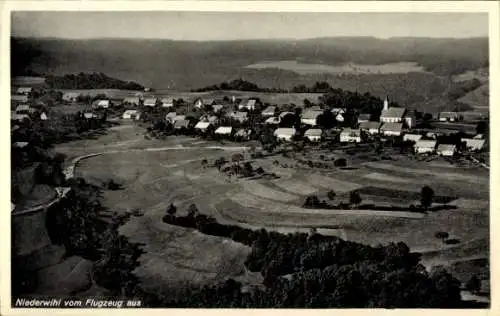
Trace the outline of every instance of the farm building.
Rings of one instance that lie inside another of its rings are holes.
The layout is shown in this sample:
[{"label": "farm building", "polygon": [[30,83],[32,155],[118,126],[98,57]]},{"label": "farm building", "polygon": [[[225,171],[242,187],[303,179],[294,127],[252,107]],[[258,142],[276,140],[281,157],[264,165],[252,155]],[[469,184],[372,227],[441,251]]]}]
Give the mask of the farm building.
[{"label": "farm building", "polygon": [[403,137],[403,141],[409,141],[418,142],[422,137],[422,135],[416,134],[405,134]]},{"label": "farm building", "polygon": [[316,126],[317,124],[317,118],[324,112],[320,110],[319,111],[315,110],[308,109],[302,114],[301,118],[301,122],[304,124],[312,126]]},{"label": "farm building", "polygon": [[24,119],[30,120],[32,119],[28,116],[30,115],[24,114],[15,114],[11,116],[11,120],[15,121],[19,121],[20,122],[26,120]]},{"label": "farm building", "polygon": [[213,105],[215,102],[215,100],[213,99],[207,99],[197,98],[196,100],[195,98],[194,104],[195,108],[201,109],[202,108],[205,106]]},{"label": "farm building", "polygon": [[366,113],[363,113],[358,116],[358,123],[367,122],[370,120],[371,115]]},{"label": "farm building", "polygon": [[334,114],[345,114],[346,110],[345,108],[334,108],[330,111]]},{"label": "farm building", "polygon": [[13,147],[18,148],[23,148],[25,147],[30,143],[26,142],[15,142],[13,145]]},{"label": "farm building", "polygon": [[28,96],[26,95],[11,95],[11,101],[17,103],[27,103],[29,100]]},{"label": "farm building", "polygon": [[166,113],[165,120],[170,121],[172,122],[175,117],[177,116],[176,112],[169,112],[167,115]]},{"label": "farm building", "polygon": [[360,143],[361,141],[361,133],[359,129],[354,129],[346,128],[345,130],[344,128],[340,134],[340,142],[344,143],[347,142],[353,142]]},{"label": "farm building", "polygon": [[321,129],[309,129],[305,132],[304,136],[312,142],[320,141],[322,137],[322,133],[323,134]]},{"label": "farm building", "polygon": [[138,106],[140,104],[140,100],[139,97],[126,97],[128,98],[124,98],[123,101],[124,104],[128,104]]},{"label": "farm building", "polygon": [[248,112],[236,111],[234,111],[230,113],[230,117],[242,123],[248,120]]},{"label": "farm building", "polygon": [[402,131],[402,128],[403,124],[401,123],[396,123],[390,122],[388,123],[384,123],[380,129],[380,131],[383,135],[388,136],[397,136],[401,135]]},{"label": "farm building", "polygon": [[457,121],[459,117],[459,113],[457,112],[442,112],[440,113],[439,114],[439,121],[440,121],[447,122],[445,121],[452,122]]},{"label": "farm building", "polygon": [[233,131],[233,128],[229,126],[220,126],[222,127],[218,127],[215,131],[215,134],[222,135],[231,135]]},{"label": "farm building", "polygon": [[32,93],[33,89],[32,87],[19,87],[16,91],[17,94],[22,95],[30,95]]},{"label": "farm building", "polygon": [[174,123],[179,120],[186,120],[186,115],[176,115],[176,116],[172,118],[172,122],[174,122]]},{"label": "farm building", "polygon": [[279,128],[274,131],[274,135],[277,139],[281,140],[290,141],[292,138],[296,133],[295,129],[293,128]]},{"label": "farm building", "polygon": [[361,131],[364,131],[372,135],[377,134],[379,133],[381,124],[380,122],[369,121],[365,121],[360,123],[359,127]]},{"label": "farm building", "polygon": [[275,107],[277,106],[268,106],[267,108],[262,111],[261,115],[265,117],[274,116],[277,108]]},{"label": "farm building", "polygon": [[437,154],[443,156],[452,156],[455,154],[456,150],[456,145],[448,144],[439,144],[437,148]]},{"label": "farm building", "polygon": [[26,114],[30,113],[30,109],[32,108],[28,105],[18,105],[15,110],[17,114]]},{"label": "farm building", "polygon": [[97,115],[91,112],[85,112],[84,114],[83,112],[83,116],[86,120],[87,119],[97,118]]},{"label": "farm building", "polygon": [[414,146],[414,148],[415,152],[420,154],[427,153],[432,153],[434,152],[436,147],[437,141],[433,140],[418,140]]},{"label": "farm building", "polygon": [[43,111],[40,115],[40,120],[48,120],[48,117],[46,113],[44,112]]},{"label": "farm building", "polygon": [[136,119],[138,115],[139,115],[137,110],[127,110],[123,113],[122,118],[125,119]]},{"label": "farm building", "polygon": [[95,107],[100,108],[105,108],[103,109],[109,108],[110,104],[110,101],[108,100],[97,100],[95,103]]},{"label": "farm building", "polygon": [[165,108],[175,107],[174,106],[174,99],[169,97],[167,98],[165,98],[161,99],[161,106]]},{"label": "farm building", "polygon": [[238,108],[239,110],[246,109],[251,111],[256,109],[256,100],[254,99],[250,99],[246,100],[242,100],[238,106]]},{"label": "farm building", "polygon": [[384,101],[384,105],[380,118],[380,122],[387,123],[395,123],[402,122],[404,116],[406,112],[406,109],[404,108],[389,107],[389,102],[387,96]]},{"label": "farm building", "polygon": [[224,105],[220,104],[214,104],[212,107],[214,113],[220,112],[224,107]]},{"label": "farm building", "polygon": [[157,105],[158,99],[156,98],[148,98],[144,100],[144,106],[155,107]]},{"label": "farm building", "polygon": [[466,146],[465,146],[468,150],[475,151],[481,150],[484,147],[485,141],[484,139],[477,139],[463,138],[461,141],[466,143]]},{"label": "farm building", "polygon": [[267,119],[266,118],[265,124],[274,125],[278,125],[280,122],[280,118],[278,117],[271,117]]},{"label": "farm building", "polygon": [[235,133],[235,137],[237,137],[245,140],[249,140],[252,133],[252,130],[250,129],[242,129],[244,128],[240,129]]},{"label": "farm building", "polygon": [[344,122],[344,118],[343,113],[338,113],[337,115],[336,113],[335,120],[338,122]]},{"label": "farm building", "polygon": [[65,92],[62,96],[62,100],[66,102],[76,102],[81,94],[77,92]]},{"label": "farm building", "polygon": [[178,130],[181,129],[188,129],[190,126],[190,122],[187,120],[183,119],[179,119],[174,122],[174,129]]},{"label": "farm building", "polygon": [[295,113],[293,112],[285,111],[281,113],[280,112],[279,117],[281,119],[283,118],[287,115],[295,115]]},{"label": "farm building", "polygon": [[197,123],[194,128],[200,131],[204,132],[210,127],[211,123],[209,122],[207,122],[201,121]]}]

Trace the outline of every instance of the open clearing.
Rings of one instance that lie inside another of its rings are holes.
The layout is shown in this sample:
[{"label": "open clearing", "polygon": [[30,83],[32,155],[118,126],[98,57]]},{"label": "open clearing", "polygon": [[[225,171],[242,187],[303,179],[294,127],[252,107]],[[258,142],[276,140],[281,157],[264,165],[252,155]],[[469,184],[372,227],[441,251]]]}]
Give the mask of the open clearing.
[{"label": "open clearing", "polygon": [[424,68],[413,62],[401,62],[376,65],[365,65],[349,63],[343,65],[335,66],[323,64],[316,64],[304,63],[293,60],[284,60],[282,61],[277,61],[261,62],[249,65],[244,68],[262,69],[269,68],[275,68],[292,71],[305,75],[310,74],[324,73],[335,74],[386,74],[397,73],[420,72],[424,72]]},{"label": "open clearing", "polygon": [[[258,282],[259,276],[245,273],[243,266],[248,248],[221,238],[203,235],[195,231],[165,224],[161,219],[170,203],[176,204],[179,214],[185,214],[190,203],[195,203],[201,212],[215,217],[221,222],[257,229],[262,227],[281,232],[307,231],[311,227],[326,229],[325,234],[337,235],[348,240],[374,245],[402,241],[408,244],[412,250],[423,252],[425,265],[429,265],[474,257],[483,257],[487,255],[489,230],[488,172],[461,168],[443,168],[429,163],[401,160],[362,164],[350,170],[332,170],[322,173],[274,165],[273,160],[292,165],[290,158],[270,157],[253,160],[253,166],[262,166],[265,171],[282,175],[279,179],[269,180],[228,179],[213,167],[203,168],[199,159],[206,158],[211,163],[218,157],[229,159],[235,151],[216,149],[217,144],[210,142],[199,144],[199,138],[171,137],[164,141],[143,139],[140,128],[132,124],[113,129],[96,140],[83,140],[59,146],[57,150],[73,156],[109,150],[115,152],[83,160],[76,168],[76,174],[97,181],[104,181],[111,178],[124,185],[124,190],[103,192],[104,205],[114,212],[141,210],[145,216],[133,217],[120,231],[133,241],[145,243],[146,253],[140,257],[141,265],[134,272],[150,290],[171,290],[182,284],[203,284],[219,280],[226,276],[234,276],[247,283]],[[436,192],[436,202],[447,203],[458,207],[424,214],[405,212],[375,212],[367,210],[329,210],[307,209],[301,207],[305,196],[316,193],[323,200],[328,189],[337,192],[336,201],[347,201],[350,190],[359,190],[364,203],[384,205],[399,203],[406,206],[419,199],[419,191],[424,184],[429,184]],[[459,240],[458,245],[447,245],[433,236],[438,231],[447,231],[451,238]]]}]

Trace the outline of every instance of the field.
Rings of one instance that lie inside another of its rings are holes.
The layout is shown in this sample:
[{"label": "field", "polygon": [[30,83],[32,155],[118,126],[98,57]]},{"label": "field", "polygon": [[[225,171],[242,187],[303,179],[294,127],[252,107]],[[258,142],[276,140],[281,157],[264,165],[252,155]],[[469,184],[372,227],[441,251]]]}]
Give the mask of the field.
[{"label": "field", "polygon": [[320,73],[339,74],[368,74],[372,73],[383,74],[399,73],[420,72],[424,72],[424,68],[413,62],[401,62],[376,65],[354,64],[350,63],[344,65],[334,66],[322,64],[313,64],[298,62],[295,60],[285,60],[281,61],[262,62],[249,65],[244,68],[256,69],[275,68],[292,71],[301,74],[316,74]]},{"label": "field", "polygon": [[[428,266],[488,257],[489,198],[488,173],[484,170],[453,167],[442,168],[442,161],[420,162],[399,157],[392,161],[368,162],[352,159],[351,170],[336,169],[323,172],[282,167],[272,163],[277,159],[282,164],[292,165],[290,158],[270,157],[251,161],[254,168],[261,166],[267,171],[281,176],[277,179],[246,180],[233,178],[229,180],[213,167],[203,168],[200,161],[207,158],[210,163],[222,156],[229,159],[235,150],[215,149],[211,143],[185,137],[172,137],[164,141],[143,140],[141,129],[134,125],[120,125],[96,140],[81,140],[55,148],[71,157],[96,152],[108,152],[103,155],[84,160],[77,165],[76,174],[92,181],[100,182],[111,178],[124,185],[124,190],[104,192],[104,204],[111,210],[120,213],[137,210],[145,215],[132,218],[120,231],[133,241],[144,243],[146,252],[140,259],[141,265],[134,272],[150,290],[168,290],[182,284],[203,284],[229,276],[237,277],[245,283],[259,282],[261,276],[245,273],[243,262],[250,248],[230,241],[162,223],[161,218],[170,203],[176,204],[179,214],[184,214],[191,203],[195,203],[201,212],[216,217],[218,221],[256,229],[261,228],[283,232],[306,231],[311,227],[321,228],[325,234],[336,235],[346,239],[373,245],[404,241],[415,251],[423,252],[423,262]],[[328,190],[334,190],[337,194],[333,202],[348,202],[350,190],[359,190],[364,204],[407,206],[418,202],[420,189],[426,183],[436,190],[436,203],[447,203],[449,208],[423,214],[407,212],[360,210],[328,210],[306,209],[301,206],[306,196],[314,194],[325,201]],[[447,231],[451,238],[459,240],[458,244],[448,246],[433,236],[438,231]],[[342,153],[323,153],[337,158]]]}]

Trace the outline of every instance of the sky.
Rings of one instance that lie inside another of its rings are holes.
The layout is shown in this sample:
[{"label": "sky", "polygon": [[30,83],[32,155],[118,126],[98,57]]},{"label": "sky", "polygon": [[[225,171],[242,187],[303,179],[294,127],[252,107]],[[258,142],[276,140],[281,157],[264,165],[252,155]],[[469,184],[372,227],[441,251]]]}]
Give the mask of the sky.
[{"label": "sky", "polygon": [[208,40],[259,39],[287,38],[296,39],[342,36],[371,36],[380,38],[399,37],[454,37],[459,38],[488,36],[488,13],[291,13],[269,12],[165,12],[108,12],[18,11],[11,14],[11,35],[22,37],[49,37],[83,39],[94,38],[150,38],[203,41]]}]

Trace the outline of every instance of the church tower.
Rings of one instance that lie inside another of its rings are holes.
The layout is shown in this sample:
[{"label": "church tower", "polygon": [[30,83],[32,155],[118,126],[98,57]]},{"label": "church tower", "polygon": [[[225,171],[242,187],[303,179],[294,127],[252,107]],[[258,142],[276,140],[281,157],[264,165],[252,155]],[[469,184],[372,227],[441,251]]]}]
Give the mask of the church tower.
[{"label": "church tower", "polygon": [[389,107],[389,103],[388,96],[386,96],[386,97],[383,104],[383,110],[387,110]]}]

